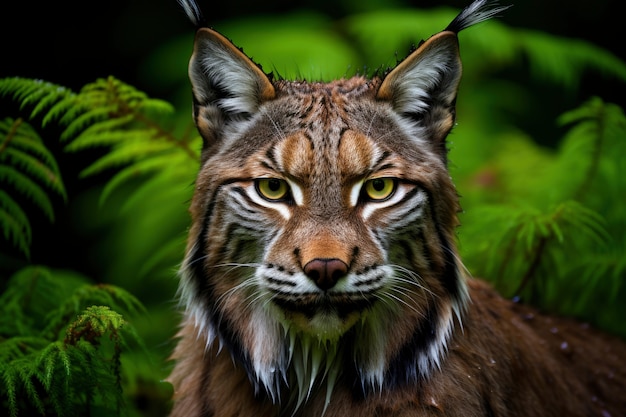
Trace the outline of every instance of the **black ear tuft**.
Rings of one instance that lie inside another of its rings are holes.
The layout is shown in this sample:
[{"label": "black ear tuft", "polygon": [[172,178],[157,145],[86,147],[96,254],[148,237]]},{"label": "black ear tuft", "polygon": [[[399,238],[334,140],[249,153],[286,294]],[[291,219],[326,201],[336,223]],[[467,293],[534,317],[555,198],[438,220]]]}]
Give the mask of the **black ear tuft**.
[{"label": "black ear tuft", "polygon": [[202,13],[198,5],[195,0],[178,0],[178,2],[185,12],[187,16],[196,27],[198,28],[207,26],[206,22]]},{"label": "black ear tuft", "polygon": [[499,13],[513,6],[499,6],[498,1],[486,0],[477,0],[462,10],[460,14],[447,26],[445,30],[457,33],[471,26],[482,22],[494,17]]}]

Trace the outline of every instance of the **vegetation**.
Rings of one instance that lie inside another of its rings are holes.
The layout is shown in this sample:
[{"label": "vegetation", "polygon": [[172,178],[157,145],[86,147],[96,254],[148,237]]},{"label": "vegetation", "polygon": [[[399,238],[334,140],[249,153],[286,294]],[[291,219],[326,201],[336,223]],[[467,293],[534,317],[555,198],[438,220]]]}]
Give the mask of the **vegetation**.
[{"label": "vegetation", "polygon": [[[164,415],[171,392],[167,383],[161,382],[168,372],[167,358],[176,326],[175,304],[176,269],[182,259],[188,218],[186,210],[198,166],[200,141],[190,119],[188,86],[172,99],[174,105],[150,97],[114,77],[94,81],[77,92],[52,83],[15,77],[0,79],[0,217],[3,238],[0,253],[0,409],[7,415]],[[495,20],[461,34],[465,72],[458,104],[458,126],[450,137],[451,172],[459,188],[464,209],[459,237],[462,256],[470,272],[489,280],[508,297],[517,297],[548,311],[576,316],[626,338],[620,319],[626,315],[624,278],[626,274],[626,225],[621,198],[626,191],[626,118],[621,108],[596,97],[562,110],[558,126],[544,131],[525,127],[524,120],[545,112],[543,90],[572,92],[588,70],[625,83],[626,65],[608,52],[587,43],[509,27]],[[217,28],[230,36],[267,69],[285,78],[328,79],[375,71],[395,63],[394,51],[402,51],[446,26],[456,12],[441,8],[429,11],[399,10],[360,14],[335,22],[313,13],[225,22]],[[192,39],[187,37],[164,46],[155,53],[154,62],[187,62]],[[184,83],[185,72],[162,73],[168,66],[155,66],[154,77],[173,87]],[[55,227],[59,215],[62,219],[63,238]],[[72,242],[65,252],[59,242]],[[42,266],[41,259],[55,264]]]}]

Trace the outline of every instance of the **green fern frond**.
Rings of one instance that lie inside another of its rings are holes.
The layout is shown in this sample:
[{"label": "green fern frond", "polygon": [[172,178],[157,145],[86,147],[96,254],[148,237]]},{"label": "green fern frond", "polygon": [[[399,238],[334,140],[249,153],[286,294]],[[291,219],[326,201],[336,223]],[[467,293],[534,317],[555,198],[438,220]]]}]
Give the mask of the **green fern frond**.
[{"label": "green fern frond", "polygon": [[108,120],[117,110],[116,106],[103,104],[99,106],[97,103],[90,103],[91,107],[85,107],[79,115],[78,107],[69,110],[64,114],[59,123],[67,126],[60,136],[60,139],[63,143],[78,135],[87,128],[100,122]]},{"label": "green fern frond", "polygon": [[123,316],[106,306],[90,306],[69,326],[64,343],[71,345],[76,345],[79,339],[83,339],[89,342],[93,345],[97,339],[101,338],[104,334],[118,334],[127,323]]},{"label": "green fern frond", "polygon": [[11,197],[11,196],[2,190],[0,190],[0,226],[3,231],[3,236],[5,240],[11,242],[12,245],[28,256],[30,249],[30,245],[32,237],[32,230],[27,216],[20,206]]},{"label": "green fern frond", "polygon": [[85,129],[68,144],[63,148],[68,152],[76,152],[89,149],[96,147],[101,147],[114,145],[135,136],[140,136],[144,133],[142,129],[138,129],[134,130],[125,128],[134,120],[134,115],[127,115],[122,117],[104,120]]},{"label": "green fern frond", "polygon": [[[165,153],[171,154],[172,146],[169,142],[150,140],[150,135],[147,139],[143,137],[135,138],[136,140],[125,143],[121,146],[114,147],[112,150],[81,172],[81,177],[86,177],[97,174],[109,169],[121,167],[137,161],[145,160],[146,158]],[[149,135],[147,131],[144,135]]]},{"label": "green fern frond", "polygon": [[537,78],[543,78],[569,88],[576,87],[585,69],[590,69],[616,78],[622,81],[626,81],[626,64],[610,52],[602,49],[597,46],[581,40],[561,38],[534,31],[518,30],[516,39],[529,59],[531,73]]},{"label": "green fern frond", "polygon": [[1,339],[0,344],[1,347],[0,352],[0,371],[8,363],[13,360],[27,356],[37,352],[46,347],[49,341],[44,338],[36,336],[18,336],[5,339]]},{"label": "green fern frond", "polygon": [[30,177],[38,182],[46,185],[58,194],[66,198],[64,186],[58,172],[54,172],[54,169],[44,164],[40,159],[14,147],[10,147],[4,151],[0,158],[4,162],[19,168]]},{"label": "green fern frond", "polygon": [[[8,370],[3,369],[1,375],[4,395],[8,404],[9,415],[12,417],[17,417],[18,413],[17,386],[17,379],[15,373]],[[3,394],[0,394],[0,398],[2,398]]]},{"label": "green fern frond", "polygon": [[[176,138],[163,124],[173,113],[172,105],[164,101],[150,98],[144,93],[110,76],[86,85],[77,93],[73,93],[54,85],[45,83],[40,91],[36,89],[43,84],[37,81],[21,79],[10,79],[0,80],[0,92],[10,95],[24,106],[37,103],[36,113],[43,115],[43,125],[55,120],[58,124],[65,127],[60,136],[61,141],[68,142],[64,151],[75,152],[98,147],[110,148],[110,151],[83,170],[80,177],[86,177],[109,170],[120,169],[125,171],[119,175],[114,176],[112,181],[106,186],[102,201],[121,185],[132,178],[131,172],[157,175],[171,165],[177,154],[197,162],[199,158],[198,147],[192,147],[189,140]],[[39,201],[42,194],[24,184],[25,189]],[[43,169],[31,175],[43,176]],[[14,180],[24,182],[23,178],[19,178]],[[40,203],[45,206],[45,200]],[[153,158],[153,162],[146,162]]]},{"label": "green fern frond", "polygon": [[[533,206],[514,206],[508,205],[486,206],[477,209],[472,218],[489,218],[490,227],[486,230],[481,226],[484,244],[474,248],[473,258],[488,260],[482,273],[491,277],[497,277],[497,283],[505,293],[519,293],[531,289],[532,297],[536,296],[536,284],[540,285],[538,279],[543,276],[543,271],[550,271],[554,279],[558,279],[557,265],[561,263],[556,260],[563,252],[575,257],[586,258],[590,246],[601,251],[611,239],[606,229],[605,219],[596,212],[574,200],[559,203],[545,211]],[[506,282],[500,280],[506,276]],[[477,219],[476,224],[482,224]]]},{"label": "green fern frond", "polygon": [[[133,314],[144,311],[138,300],[124,290],[108,285],[85,285],[84,279],[76,279],[74,275],[37,267],[28,267],[11,277],[5,292],[0,295],[0,402],[10,415],[79,415],[103,408],[109,414],[119,415],[123,402],[121,380],[121,352],[138,346],[145,350],[133,326],[118,312],[105,305],[91,305],[98,302],[107,302],[116,309],[127,311]],[[20,320],[24,325],[5,325]],[[49,331],[52,322],[58,331]]]},{"label": "green fern frond", "polygon": [[[12,148],[18,149],[24,152],[32,155],[40,160],[42,164],[46,166],[52,172],[55,177],[60,177],[59,168],[52,152],[48,149],[32,126],[20,119],[16,120],[9,118],[0,121],[0,130],[5,136],[4,142],[1,147],[0,152]],[[65,196],[64,190],[59,190],[60,193]]]},{"label": "green fern frond", "polygon": [[[76,93],[72,92],[60,100],[55,102],[46,110],[42,106],[38,106],[39,110],[39,113],[45,113],[42,120],[42,127],[45,127],[54,122],[61,124],[61,119],[69,115],[73,116],[80,113],[83,109]],[[46,103],[43,99],[40,104]]]},{"label": "green fern frond", "polygon": [[38,374],[40,382],[49,397],[56,414],[61,415],[71,407],[70,402],[70,396],[72,392],[72,360],[68,351],[62,342],[56,341],[43,348],[35,360],[35,364],[36,369],[40,370]]},{"label": "green fern frond", "polygon": [[50,221],[54,221],[54,212],[52,203],[48,195],[41,186],[29,177],[13,167],[9,166],[0,165],[0,181],[11,186],[25,196],[39,208],[46,216]]},{"label": "green fern frond", "polygon": [[[25,211],[18,202],[16,194],[24,196],[43,212],[50,221],[54,221],[54,208],[49,194],[53,193],[60,196],[65,200],[67,196],[58,166],[52,153],[48,150],[35,130],[27,123],[20,119],[8,118],[0,121],[0,183],[6,191],[0,192],[0,211],[2,215],[0,219],[4,232],[4,238],[12,242],[15,247],[28,257],[30,252],[31,234],[30,223]],[[28,95],[28,91],[24,91],[20,93],[32,98]]]},{"label": "green fern frond", "polygon": [[[562,115],[559,121],[562,125],[572,125],[566,135],[559,151],[559,158],[554,168],[555,172],[566,173],[571,179],[570,194],[614,222],[624,217],[621,206],[612,203],[612,196],[622,195],[626,185],[623,180],[626,176],[626,165],[624,165],[622,155],[626,155],[626,116],[621,108],[614,104],[604,102],[598,98],[593,98],[578,108]],[[598,193],[594,190],[605,190]]]},{"label": "green fern frond", "polygon": [[30,114],[30,118],[32,119],[47,111],[42,123],[43,126],[57,117],[59,111],[73,107],[75,104],[75,94],[70,90],[59,85],[43,81],[16,77],[0,79],[0,96],[9,96],[19,103],[21,108],[29,107],[34,105],[33,109]]},{"label": "green fern frond", "polygon": [[106,306],[127,313],[132,316],[135,316],[145,312],[145,309],[139,300],[127,291],[115,286],[102,284],[98,285],[82,285],[77,287],[64,301],[59,304],[57,308],[48,312],[46,321],[47,325],[42,331],[42,334],[52,337],[57,334],[64,324],[69,318],[74,317],[87,306],[92,305],[99,305]]}]

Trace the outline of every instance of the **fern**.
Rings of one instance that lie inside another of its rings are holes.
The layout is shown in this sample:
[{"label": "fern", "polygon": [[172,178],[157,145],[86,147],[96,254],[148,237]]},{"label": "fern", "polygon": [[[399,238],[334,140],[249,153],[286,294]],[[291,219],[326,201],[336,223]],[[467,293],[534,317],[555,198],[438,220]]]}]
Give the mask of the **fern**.
[{"label": "fern", "polygon": [[[621,157],[626,151],[626,118],[621,108],[596,98],[561,116],[560,123],[572,125],[557,151],[542,149],[526,138],[507,138],[508,144],[504,144],[478,175],[461,186],[467,212],[463,216],[461,240],[464,257],[473,272],[489,279],[505,294],[518,296],[533,304],[566,314],[582,316],[619,334],[622,326],[611,318],[611,312],[625,310],[617,301],[626,289],[623,283],[626,264],[623,259],[626,237],[622,234],[626,223],[623,217],[623,205],[616,204],[615,198],[626,193],[626,170]],[[604,301],[598,306],[599,298]]]},{"label": "fern", "polygon": [[[199,157],[198,135],[187,134],[177,138],[170,127],[173,114],[171,105],[163,101],[149,98],[145,94],[110,76],[89,84],[76,93],[57,85],[29,79],[11,78],[0,80],[0,94],[11,97],[18,102],[23,110],[32,109],[29,116],[33,122],[40,120],[43,127],[56,123],[61,129],[59,140],[65,143],[65,152],[75,153],[96,148],[101,150],[101,156],[87,166],[80,175],[84,177],[105,173],[110,175],[99,200],[102,205],[116,191],[131,183],[139,187],[138,178],[146,185],[157,183],[164,189],[192,183]],[[25,212],[7,193],[0,193],[4,237],[27,254],[30,245],[32,232]],[[19,191],[32,197],[52,220],[52,205],[47,196],[30,177],[0,167],[0,180],[11,181]],[[180,241],[175,245],[168,245],[171,259],[179,258],[182,247]],[[51,189],[66,195],[59,181],[48,181]],[[53,173],[59,172],[53,158],[46,158],[46,162]],[[33,178],[41,179],[45,172],[31,168]],[[133,201],[143,203],[136,198],[129,198],[124,206],[129,207]],[[152,249],[151,253],[164,253],[160,247]],[[141,186],[131,194],[141,196]],[[191,190],[187,189],[181,200],[187,199]],[[159,262],[154,258],[147,263],[156,266]],[[31,127],[29,133],[37,135]]]},{"label": "fern", "polygon": [[11,416],[30,413],[61,416],[90,414],[90,410],[102,408],[118,416],[123,405],[121,357],[122,351],[142,344],[137,334],[122,315],[111,308],[137,313],[143,311],[141,304],[127,292],[112,286],[90,285],[77,275],[51,271],[40,267],[28,267],[15,274],[8,283],[8,288],[0,298],[0,399]]},{"label": "fern", "polygon": [[[0,94],[11,96],[20,103],[23,108],[36,103],[30,117],[43,115],[43,127],[55,120],[63,129],[59,140],[67,143],[66,152],[76,152],[98,147],[110,148],[110,151],[89,166],[82,172],[82,176],[90,176],[104,171],[132,166],[136,162],[149,160],[154,157],[187,158],[196,162],[200,156],[192,144],[196,137],[188,136],[182,139],[175,137],[162,122],[173,116],[173,109],[169,103],[148,97],[143,93],[112,77],[100,79],[83,87],[79,93],[73,93],[59,86],[34,80],[15,78],[0,80]],[[135,175],[158,172],[163,165],[147,164],[131,167]],[[118,177],[114,175],[111,183],[118,187],[132,177],[126,172]],[[114,190],[110,185],[105,196],[109,195]]]},{"label": "fern", "polygon": [[[54,214],[53,205],[50,198],[50,192],[67,199],[66,193],[55,158],[32,127],[21,119],[6,118],[0,121],[0,183],[6,191],[0,190],[0,225],[4,232],[4,238],[11,241],[24,255],[29,256],[32,237],[31,226],[25,211],[16,194],[24,196],[46,216],[50,221],[54,221]],[[20,90],[19,95],[27,94]],[[28,102],[29,95],[24,100]]]}]

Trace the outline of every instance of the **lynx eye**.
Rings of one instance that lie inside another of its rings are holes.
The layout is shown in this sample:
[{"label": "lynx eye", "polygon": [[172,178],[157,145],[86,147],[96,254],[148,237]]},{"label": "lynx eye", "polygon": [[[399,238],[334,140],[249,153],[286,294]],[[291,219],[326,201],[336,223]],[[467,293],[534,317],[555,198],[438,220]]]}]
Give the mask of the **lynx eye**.
[{"label": "lynx eye", "polygon": [[397,180],[393,178],[375,178],[369,180],[365,182],[364,187],[365,196],[370,200],[375,201],[383,201],[389,198],[393,194],[396,189],[397,184]]},{"label": "lynx eye", "polygon": [[272,201],[277,201],[284,200],[288,195],[289,191],[289,187],[286,181],[280,179],[272,178],[264,178],[255,180],[255,186],[257,191],[259,195],[267,200]]}]

